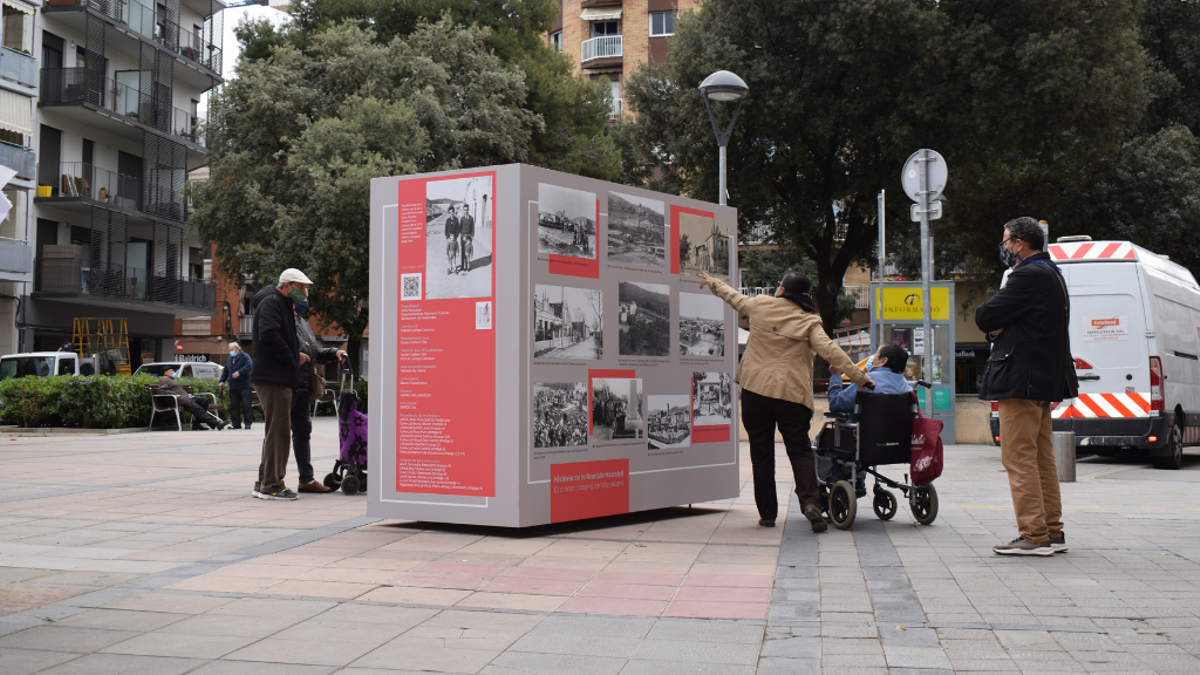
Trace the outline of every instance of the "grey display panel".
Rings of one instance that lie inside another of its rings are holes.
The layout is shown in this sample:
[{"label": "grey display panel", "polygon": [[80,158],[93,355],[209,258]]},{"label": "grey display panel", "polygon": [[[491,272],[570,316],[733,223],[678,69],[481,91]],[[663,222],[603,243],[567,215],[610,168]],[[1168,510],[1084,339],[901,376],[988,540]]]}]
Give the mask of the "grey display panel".
[{"label": "grey display panel", "polygon": [[698,270],[726,279],[737,278],[735,209],[523,165],[373,179],[371,194],[371,361],[369,369],[369,515],[395,519],[521,527],[737,497],[739,490],[735,384],[737,337],[735,312],[699,288]]}]

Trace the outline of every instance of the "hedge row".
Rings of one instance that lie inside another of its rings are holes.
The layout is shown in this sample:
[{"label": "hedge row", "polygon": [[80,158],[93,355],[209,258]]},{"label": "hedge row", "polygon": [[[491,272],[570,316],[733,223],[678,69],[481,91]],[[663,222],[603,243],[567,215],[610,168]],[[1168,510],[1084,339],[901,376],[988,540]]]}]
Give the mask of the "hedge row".
[{"label": "hedge row", "polygon": [[[61,427],[113,429],[145,426],[149,423],[151,407],[146,385],[157,385],[159,378],[147,375],[120,377],[98,375],[10,378],[0,382],[0,422],[26,427]],[[211,392],[216,394],[224,416],[228,416],[228,389],[220,389],[216,380],[181,378],[180,383],[191,386],[196,393]],[[355,388],[359,395],[361,411],[366,411],[366,382],[355,382]],[[182,422],[190,425],[192,415],[181,411]],[[156,415],[156,421],[160,419],[174,421],[174,415]],[[332,415],[332,406],[321,406],[321,413]]]}]

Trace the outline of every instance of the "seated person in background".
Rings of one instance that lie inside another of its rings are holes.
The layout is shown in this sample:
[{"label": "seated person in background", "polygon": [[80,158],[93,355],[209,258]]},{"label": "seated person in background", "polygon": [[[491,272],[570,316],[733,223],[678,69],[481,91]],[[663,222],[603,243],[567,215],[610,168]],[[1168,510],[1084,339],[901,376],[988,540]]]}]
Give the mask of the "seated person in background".
[{"label": "seated person in background", "polygon": [[[873,394],[895,394],[910,393],[912,389],[903,374],[909,356],[906,350],[898,344],[883,344],[869,360],[865,369],[876,384]],[[852,383],[844,389],[839,369],[830,366],[831,377],[828,388],[830,412],[850,413],[852,422],[858,385]],[[834,466],[830,481],[849,480],[850,474],[848,467]],[[861,497],[866,495],[865,484],[866,473],[861,472],[857,474],[856,494]]]},{"label": "seated person in background", "polygon": [[[913,390],[903,375],[909,356],[906,350],[897,344],[882,344],[869,361],[865,369],[876,383],[875,394],[892,394],[907,393]],[[852,383],[844,389],[839,369],[830,366],[831,377],[828,388],[829,408],[831,412],[853,413],[858,386]]]},{"label": "seated person in background", "polygon": [[223,421],[208,411],[207,407],[203,403],[204,399],[193,398],[183,387],[174,380],[175,372],[174,368],[168,368],[160,379],[157,392],[163,394],[172,394],[179,397],[178,401],[181,408],[191,413],[198,422],[206,425],[211,429],[222,429],[231,423],[227,421]]}]

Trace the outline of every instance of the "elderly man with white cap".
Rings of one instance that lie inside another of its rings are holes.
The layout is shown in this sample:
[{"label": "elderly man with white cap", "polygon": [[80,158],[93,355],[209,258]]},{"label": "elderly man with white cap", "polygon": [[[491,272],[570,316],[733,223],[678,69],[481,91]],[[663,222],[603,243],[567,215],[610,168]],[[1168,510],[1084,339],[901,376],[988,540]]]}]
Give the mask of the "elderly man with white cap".
[{"label": "elderly man with white cap", "polygon": [[290,451],[290,413],[292,392],[296,385],[300,366],[310,358],[300,349],[296,332],[294,304],[306,302],[311,280],[297,268],[283,270],[277,286],[268,285],[258,292],[251,302],[255,319],[252,332],[254,353],[251,380],[263,410],[265,431],[258,478],[252,494],[256,498],[278,500],[295,500],[299,496],[283,484]]}]

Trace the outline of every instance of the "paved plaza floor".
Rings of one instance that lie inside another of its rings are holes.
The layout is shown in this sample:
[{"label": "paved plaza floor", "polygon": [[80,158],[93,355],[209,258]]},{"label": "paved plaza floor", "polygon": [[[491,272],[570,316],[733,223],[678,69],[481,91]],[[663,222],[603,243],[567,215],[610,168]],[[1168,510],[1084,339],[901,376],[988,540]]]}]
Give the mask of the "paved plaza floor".
[{"label": "paved plaza floor", "polygon": [[[250,431],[0,435],[0,675],[35,673],[374,675],[405,673],[727,675],[818,673],[1198,673],[1200,662],[1200,455],[1188,456],[1182,472],[1156,471],[1136,461],[1083,459],[1076,482],[1063,486],[1069,552],[1044,559],[994,556],[992,545],[1016,537],[1005,475],[994,446],[947,446],[947,469],[938,483],[941,511],[933,526],[916,526],[905,503],[893,521],[878,521],[863,498],[853,530],[812,534],[781,476],[780,501],[791,509],[774,530],[756,526],[746,446],[742,445],[742,496],[734,500],[520,531],[369,519],[363,495],[303,495],[295,503],[252,499],[262,427]],[[336,451],[336,420],[315,419],[313,445],[318,479],[331,469]]]}]

